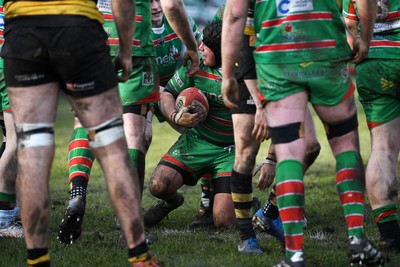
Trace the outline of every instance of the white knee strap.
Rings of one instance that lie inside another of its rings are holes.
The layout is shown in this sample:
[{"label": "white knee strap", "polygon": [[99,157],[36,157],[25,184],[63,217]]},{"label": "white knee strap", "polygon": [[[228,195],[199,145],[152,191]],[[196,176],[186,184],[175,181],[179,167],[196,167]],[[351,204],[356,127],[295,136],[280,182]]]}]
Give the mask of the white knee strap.
[{"label": "white knee strap", "polygon": [[16,125],[16,130],[18,143],[18,147],[21,148],[37,147],[44,146],[54,146],[54,123],[25,123]]},{"label": "white knee strap", "polygon": [[102,147],[108,145],[117,140],[124,137],[123,121],[120,117],[116,117],[109,120],[97,126],[86,128],[89,138],[89,143],[91,147],[95,148]]}]

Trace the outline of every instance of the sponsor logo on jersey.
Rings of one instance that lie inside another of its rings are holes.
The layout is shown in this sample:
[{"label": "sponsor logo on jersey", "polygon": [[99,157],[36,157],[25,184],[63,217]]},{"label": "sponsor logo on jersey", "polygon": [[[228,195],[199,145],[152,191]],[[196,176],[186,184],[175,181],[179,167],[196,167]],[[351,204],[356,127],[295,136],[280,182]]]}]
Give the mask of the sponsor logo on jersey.
[{"label": "sponsor logo on jersey", "polygon": [[97,6],[100,12],[103,13],[112,13],[111,2],[112,1],[106,0],[98,0],[97,2]]},{"label": "sponsor logo on jersey", "polygon": [[304,41],[306,40],[306,34],[304,30],[298,30],[293,27],[292,23],[288,23],[284,25],[282,29],[282,39],[285,41],[291,42]]},{"label": "sponsor logo on jersey", "polygon": [[156,57],[157,66],[158,65],[162,66],[174,64],[176,63],[174,62],[180,58],[180,52],[174,45],[169,48],[169,52],[167,55]]},{"label": "sponsor logo on jersey", "polygon": [[384,22],[376,22],[374,26],[374,33],[377,33],[392,30],[400,28],[400,19],[398,19],[396,20]]},{"label": "sponsor logo on jersey", "polygon": [[175,79],[179,87],[182,87],[183,86],[183,82],[180,78],[178,73],[175,73],[174,75],[174,79]]},{"label": "sponsor logo on jersey", "polygon": [[[331,73],[329,69],[325,68],[321,68],[323,69],[306,70],[292,71],[285,71],[283,72],[283,76],[287,79],[294,81],[303,81],[316,80],[321,79],[326,77]],[[342,78],[343,77],[344,73],[342,71]]]},{"label": "sponsor logo on jersey", "polygon": [[105,31],[109,38],[111,36],[112,32],[112,27],[103,27]]},{"label": "sponsor logo on jersey", "polygon": [[222,95],[217,94],[212,92],[204,91],[202,91],[206,96],[209,101],[211,101],[218,102],[223,104],[223,99]]},{"label": "sponsor logo on jersey", "polygon": [[303,68],[303,69],[308,67],[314,63],[315,62],[310,61],[312,62],[303,62],[298,65],[302,68]]},{"label": "sponsor logo on jersey", "polygon": [[277,12],[278,16],[286,16],[291,13],[303,11],[309,11],[313,10],[313,0],[276,0],[276,2]]},{"label": "sponsor logo on jersey", "polygon": [[388,17],[389,13],[389,9],[388,0],[378,0],[377,3],[377,9],[376,20],[379,21],[385,20]]},{"label": "sponsor logo on jersey", "polygon": [[386,80],[388,79],[381,78],[381,82],[380,80],[382,91],[385,91],[390,89],[394,87],[396,84],[392,81]]},{"label": "sponsor logo on jersey", "polygon": [[261,78],[261,84],[265,86],[268,89],[273,89],[277,88],[277,86],[278,82],[275,80],[269,80],[267,81],[263,78]]}]

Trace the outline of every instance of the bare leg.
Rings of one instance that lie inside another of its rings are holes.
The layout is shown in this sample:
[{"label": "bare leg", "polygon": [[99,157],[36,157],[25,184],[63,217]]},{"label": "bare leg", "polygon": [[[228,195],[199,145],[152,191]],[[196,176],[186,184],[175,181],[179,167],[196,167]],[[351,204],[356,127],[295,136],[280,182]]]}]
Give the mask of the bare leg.
[{"label": "bare leg", "polygon": [[223,193],[217,193],[214,197],[213,217],[214,221],[214,225],[217,227],[234,227],[237,225],[233,205],[231,194]]},{"label": "bare leg", "polygon": [[[137,173],[127,154],[127,145],[125,139],[120,139],[110,144],[97,148],[91,148],[99,162],[104,172],[106,181],[113,206],[120,221],[127,243],[128,248],[132,248],[144,242],[143,221],[142,223],[141,210],[140,193]],[[97,96],[94,96],[81,99],[69,98],[73,108],[77,113],[82,124],[85,128],[96,126],[107,120],[121,116],[122,112],[120,105],[120,100],[117,88],[114,89]]]},{"label": "bare leg", "polygon": [[373,210],[385,205],[396,205],[397,203],[398,190],[397,169],[397,158],[399,154],[400,146],[400,141],[397,129],[400,129],[400,118],[398,118],[382,125],[371,129],[371,138],[372,146],[371,153],[366,170],[366,182],[369,199]]},{"label": "bare leg", "polygon": [[[303,161],[305,156],[306,144],[304,136],[304,123],[307,111],[308,94],[303,91],[286,97],[275,102],[267,102],[267,113],[268,123],[273,141],[278,163],[278,167],[276,171],[276,194],[280,217],[283,225],[285,239],[286,257],[292,261],[303,261],[303,251],[304,247],[303,236],[304,202]],[[298,132],[298,136],[292,140],[283,140],[279,142],[274,138],[282,133],[281,125],[287,127],[293,132]]]},{"label": "bare leg", "polygon": [[371,153],[366,169],[366,183],[368,195],[373,212],[374,218],[380,233],[381,241],[386,249],[392,249],[400,252],[400,232],[397,203],[398,203],[398,182],[397,163],[400,147],[400,141],[398,137],[398,129],[400,129],[400,117],[389,122],[371,129],[371,140],[372,144]]},{"label": "bare leg", "polygon": [[1,196],[0,201],[2,208],[0,208],[0,232],[0,236],[13,237],[23,237],[23,229],[19,221],[14,220],[15,216],[19,216],[19,209],[16,203],[16,188],[17,162],[17,145],[14,121],[11,113],[5,112],[3,114],[5,126],[7,133],[7,144],[3,153],[0,159],[0,192]]},{"label": "bare leg", "polygon": [[[48,185],[50,168],[54,155],[54,145],[47,145],[49,146],[18,147],[18,155],[17,192],[17,196],[19,201],[21,217],[24,228],[24,232],[27,249],[40,248],[48,248],[48,222],[50,206],[49,199],[49,190]],[[58,97],[58,84],[54,83],[39,86],[20,88],[8,88],[10,103],[14,111],[13,115],[16,126],[27,123],[54,123],[55,119]],[[43,103],[37,106],[36,103]]]},{"label": "bare leg", "polygon": [[126,138],[128,147],[128,150],[131,160],[135,167],[137,171],[140,183],[140,188],[141,194],[144,186],[145,172],[145,157],[147,150],[146,130],[148,126],[147,118],[141,115],[130,113],[123,114],[124,128]]},{"label": "bare leg", "polygon": [[3,154],[0,161],[0,177],[2,177],[0,185],[0,192],[15,193],[15,184],[17,167],[16,163],[17,159],[16,156],[17,146],[15,129],[14,125],[14,121],[11,113],[4,112],[4,116],[5,126],[7,130],[7,145]]},{"label": "bare leg", "polygon": [[176,192],[183,185],[183,181],[182,177],[180,173],[174,169],[170,167],[162,165],[158,165],[153,173],[149,186],[149,190],[153,196],[157,197],[161,200],[148,210],[144,216],[144,222],[146,226],[152,226],[157,224],[171,212],[180,206],[184,203],[184,199],[182,195]]},{"label": "bare leg", "polygon": [[[354,95],[333,107],[328,107],[314,106],[321,119],[328,127],[328,140],[336,161],[336,185],[344,213],[347,225],[348,245],[348,253],[351,262],[372,262],[381,264],[385,262],[385,256],[370,243],[364,236],[364,184],[365,178],[364,171],[364,167],[359,150],[358,129],[352,129],[348,127],[355,127],[354,123],[349,123],[356,114],[356,109],[354,101]],[[334,133],[338,133],[337,123],[345,125],[350,132],[335,136]]]},{"label": "bare leg", "polygon": [[[235,216],[240,232],[240,238],[241,242],[238,248],[239,252],[246,253],[262,253],[262,251],[257,243],[255,233],[253,229],[252,219],[253,215],[252,208],[253,201],[252,190],[252,172],[255,165],[255,160],[260,146],[260,142],[252,134],[255,122],[255,118],[254,114],[233,114],[232,119],[234,128],[235,148],[235,160],[231,178],[231,191],[233,203],[229,203],[226,209],[225,213],[230,210],[228,207],[235,206]],[[214,211],[214,221],[217,227],[219,221],[215,215],[220,213],[221,211]],[[215,203],[214,207],[217,207],[217,196],[222,194],[217,194],[215,198]]]}]

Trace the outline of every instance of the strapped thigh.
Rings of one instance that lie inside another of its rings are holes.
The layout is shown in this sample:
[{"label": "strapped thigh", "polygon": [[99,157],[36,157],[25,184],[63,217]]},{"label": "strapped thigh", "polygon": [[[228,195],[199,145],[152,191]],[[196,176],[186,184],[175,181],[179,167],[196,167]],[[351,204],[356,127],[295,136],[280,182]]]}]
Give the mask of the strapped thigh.
[{"label": "strapped thigh", "polygon": [[273,144],[278,144],[289,143],[301,138],[304,138],[305,136],[304,126],[304,122],[297,122],[285,125],[276,127],[268,127],[269,134],[271,138]]},{"label": "strapped thigh", "polygon": [[358,128],[358,122],[357,113],[354,113],[354,114],[343,121],[333,123],[329,123],[323,122],[327,137],[328,140],[331,140],[333,138],[342,136]]}]

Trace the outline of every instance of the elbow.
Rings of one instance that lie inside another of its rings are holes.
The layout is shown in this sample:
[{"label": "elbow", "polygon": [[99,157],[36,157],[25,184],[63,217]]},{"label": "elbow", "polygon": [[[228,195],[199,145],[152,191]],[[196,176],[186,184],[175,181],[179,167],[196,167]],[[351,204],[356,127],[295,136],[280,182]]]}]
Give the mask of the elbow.
[{"label": "elbow", "polygon": [[183,3],[182,0],[175,1],[165,0],[160,0],[161,2],[162,8],[164,12],[174,12],[174,11],[183,7]]}]

